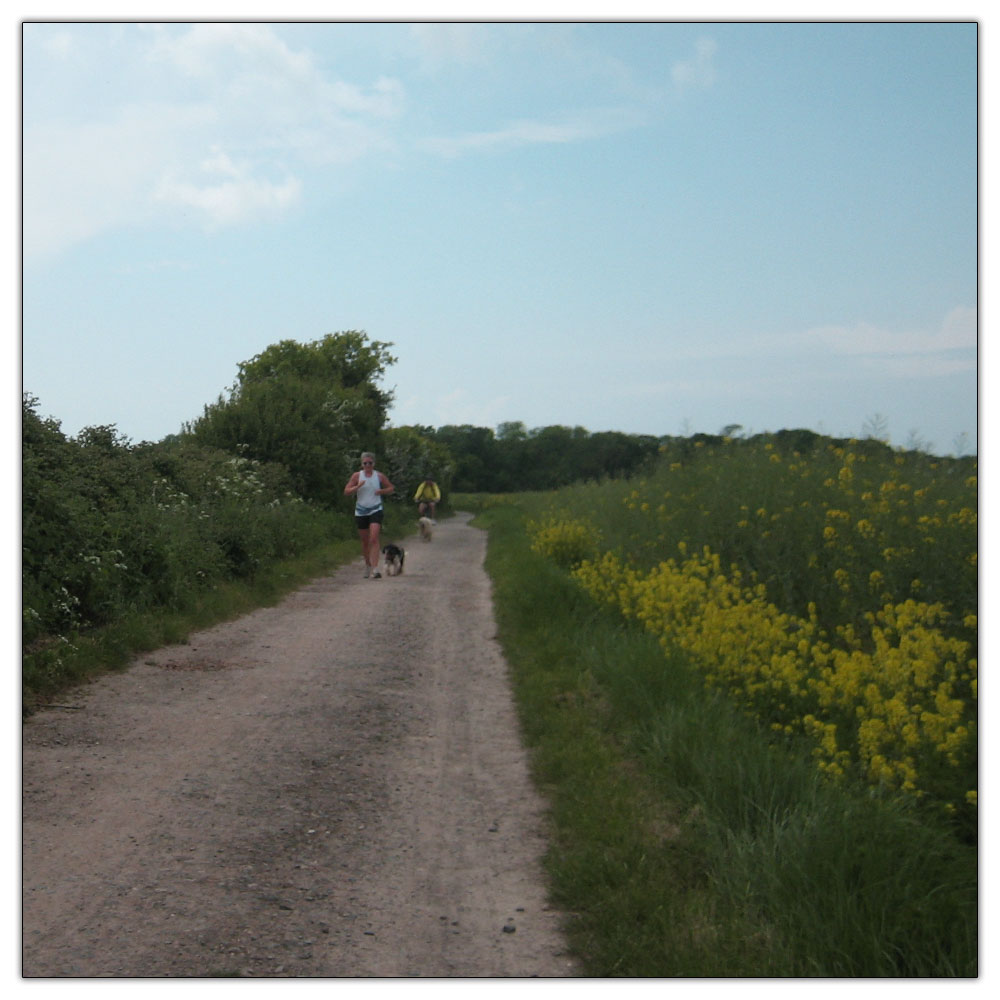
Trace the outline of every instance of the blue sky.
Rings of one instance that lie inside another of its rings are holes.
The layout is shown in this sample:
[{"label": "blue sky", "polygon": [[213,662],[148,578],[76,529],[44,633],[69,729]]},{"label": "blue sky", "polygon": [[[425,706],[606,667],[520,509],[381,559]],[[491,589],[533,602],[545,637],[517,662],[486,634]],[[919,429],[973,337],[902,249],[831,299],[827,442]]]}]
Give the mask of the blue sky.
[{"label": "blue sky", "polygon": [[802,426],[833,435],[862,435],[877,418],[896,446],[916,442],[942,453],[977,449],[977,25],[973,23],[537,23],[25,23],[23,30],[22,385],[68,433],[108,423],[136,442],[177,432],[233,382],[238,364],[283,338],[307,341],[352,328],[394,345],[385,385],[395,391],[392,424],[497,426],[507,420],[652,434],[714,433],[733,423],[750,433]]}]

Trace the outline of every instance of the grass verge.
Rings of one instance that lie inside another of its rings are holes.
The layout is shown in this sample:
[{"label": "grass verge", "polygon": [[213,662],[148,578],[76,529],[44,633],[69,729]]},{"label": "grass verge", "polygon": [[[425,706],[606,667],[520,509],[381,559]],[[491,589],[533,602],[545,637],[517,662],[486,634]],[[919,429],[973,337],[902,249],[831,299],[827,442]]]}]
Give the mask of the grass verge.
[{"label": "grass verge", "polygon": [[977,882],[975,849],[957,843],[951,833],[902,805],[820,779],[807,752],[778,750],[722,697],[710,695],[682,656],[666,654],[653,637],[596,608],[559,567],[531,552],[518,507],[508,503],[486,508],[477,523],[490,532],[487,566],[493,580],[499,635],[511,668],[520,717],[536,780],[550,803],[551,835],[547,864],[554,902],[570,914],[569,939],[588,976],[671,977],[971,977],[977,974]]}]

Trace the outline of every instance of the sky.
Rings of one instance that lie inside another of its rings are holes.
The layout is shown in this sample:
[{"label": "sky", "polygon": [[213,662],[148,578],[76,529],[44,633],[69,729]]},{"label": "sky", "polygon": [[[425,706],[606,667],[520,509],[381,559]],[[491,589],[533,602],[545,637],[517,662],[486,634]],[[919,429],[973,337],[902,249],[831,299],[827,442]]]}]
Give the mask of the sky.
[{"label": "sky", "polygon": [[835,436],[888,435],[892,443],[947,454],[978,450],[979,26],[974,22],[688,21],[28,22],[21,27],[21,387],[71,436],[87,426],[111,424],[135,443],[176,433],[233,385],[239,364],[284,338],[307,343],[339,331],[362,330],[397,358],[382,383],[394,393],[391,425],[564,426],[660,435],[808,428]]}]

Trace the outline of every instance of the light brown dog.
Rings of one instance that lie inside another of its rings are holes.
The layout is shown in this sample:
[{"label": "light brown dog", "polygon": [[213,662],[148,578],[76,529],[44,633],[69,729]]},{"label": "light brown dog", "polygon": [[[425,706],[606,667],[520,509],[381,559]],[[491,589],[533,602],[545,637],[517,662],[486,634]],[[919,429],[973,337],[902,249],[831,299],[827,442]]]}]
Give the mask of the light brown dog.
[{"label": "light brown dog", "polygon": [[428,517],[419,517],[418,522],[421,539],[425,542],[429,542],[432,540],[433,530],[433,523]]}]

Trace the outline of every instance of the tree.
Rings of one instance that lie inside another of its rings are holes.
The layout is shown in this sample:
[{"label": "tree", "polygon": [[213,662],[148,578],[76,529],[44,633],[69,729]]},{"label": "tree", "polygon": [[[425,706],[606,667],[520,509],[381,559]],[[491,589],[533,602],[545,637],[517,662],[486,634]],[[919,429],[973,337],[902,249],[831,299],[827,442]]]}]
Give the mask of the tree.
[{"label": "tree", "polygon": [[434,440],[444,446],[450,454],[455,465],[452,483],[454,490],[461,492],[498,492],[502,489],[499,448],[493,429],[467,425],[447,425],[440,428],[433,435]]},{"label": "tree", "polygon": [[515,442],[524,441],[528,436],[528,432],[525,424],[521,421],[507,421],[499,424],[496,434],[497,439],[504,442]]},{"label": "tree", "polygon": [[862,436],[867,439],[888,443],[890,439],[888,427],[888,419],[884,414],[876,413],[866,419],[862,428]]},{"label": "tree", "polygon": [[377,450],[393,394],[376,385],[394,359],[388,352],[391,344],[369,340],[362,331],[345,331],[305,344],[285,339],[238,366],[238,376],[227,397],[220,396],[216,403],[206,406],[203,416],[184,429],[199,442],[263,462],[279,462],[288,468],[297,492],[305,497],[332,506],[341,500],[343,483],[355,466],[360,450]]}]

